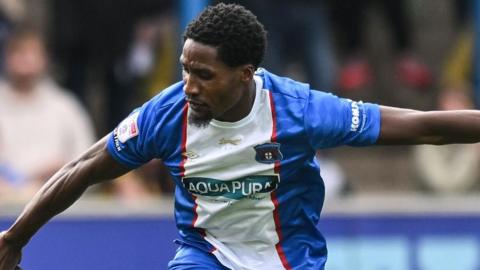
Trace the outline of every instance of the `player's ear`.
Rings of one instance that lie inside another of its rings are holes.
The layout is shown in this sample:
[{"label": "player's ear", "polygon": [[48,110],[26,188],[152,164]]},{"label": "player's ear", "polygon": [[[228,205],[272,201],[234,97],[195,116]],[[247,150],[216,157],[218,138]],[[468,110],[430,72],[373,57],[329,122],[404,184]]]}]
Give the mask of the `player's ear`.
[{"label": "player's ear", "polygon": [[249,81],[253,79],[253,76],[255,72],[255,69],[253,65],[249,64],[245,64],[245,65],[240,66],[241,78],[241,80],[245,82]]}]

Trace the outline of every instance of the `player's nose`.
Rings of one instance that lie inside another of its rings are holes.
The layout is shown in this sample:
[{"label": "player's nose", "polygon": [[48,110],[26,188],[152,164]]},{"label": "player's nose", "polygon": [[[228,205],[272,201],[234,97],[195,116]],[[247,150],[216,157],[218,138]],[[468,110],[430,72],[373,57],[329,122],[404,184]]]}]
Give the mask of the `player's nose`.
[{"label": "player's nose", "polygon": [[184,86],[183,89],[186,95],[189,96],[199,95],[199,90],[198,86],[190,74],[184,74],[183,77]]}]

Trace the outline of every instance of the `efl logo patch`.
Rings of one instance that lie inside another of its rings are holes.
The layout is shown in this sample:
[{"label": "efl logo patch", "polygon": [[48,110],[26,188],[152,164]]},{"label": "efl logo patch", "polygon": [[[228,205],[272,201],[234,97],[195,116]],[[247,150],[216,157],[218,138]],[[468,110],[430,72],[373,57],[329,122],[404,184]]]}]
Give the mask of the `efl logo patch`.
[{"label": "efl logo patch", "polygon": [[281,161],[283,158],[282,152],[281,154],[280,149],[281,144],[279,143],[267,143],[259,145],[258,145],[254,147],[256,154],[255,158],[257,162],[263,163],[266,164],[271,164],[276,162],[277,161]]},{"label": "efl logo patch", "polygon": [[138,111],[129,116],[120,123],[117,130],[117,135],[118,139],[121,143],[125,143],[128,140],[138,135],[139,134],[137,122],[137,121],[139,113]]}]

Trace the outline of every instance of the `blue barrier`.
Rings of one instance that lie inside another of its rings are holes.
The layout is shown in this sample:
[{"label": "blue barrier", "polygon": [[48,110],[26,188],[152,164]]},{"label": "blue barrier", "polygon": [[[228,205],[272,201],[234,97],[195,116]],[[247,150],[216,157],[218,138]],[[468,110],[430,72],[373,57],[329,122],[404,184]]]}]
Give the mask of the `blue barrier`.
[{"label": "blue barrier", "polygon": [[401,216],[387,215],[379,216],[373,215],[369,216],[332,216],[324,218],[319,226],[327,239],[329,250],[328,270],[345,270],[349,269],[364,270],[378,269],[387,270],[475,270],[480,269],[480,216],[453,216],[443,215],[427,216],[419,215]]},{"label": "blue barrier", "polygon": [[[173,256],[176,248],[173,240],[178,236],[173,220],[166,218],[136,218],[117,218],[101,219],[97,218],[67,219],[55,220],[44,227],[31,241],[24,251],[22,266],[27,270],[83,270],[87,269],[92,270],[101,270],[165,269],[168,262]],[[0,229],[6,228],[10,222],[0,221]]]},{"label": "blue barrier", "polygon": [[[329,250],[328,270],[421,270],[478,270],[480,266],[480,215],[450,216],[425,216],[421,215],[399,216],[382,216],[324,216],[319,226],[327,239]],[[178,236],[172,219],[164,217],[126,217],[124,218],[89,218],[57,219],[45,226],[32,240],[24,252],[24,259],[22,263],[26,270],[47,269],[52,270],[103,269],[127,270],[134,269],[166,269],[167,262],[173,257],[176,247],[172,241]],[[6,228],[12,221],[0,220],[0,229]]]}]

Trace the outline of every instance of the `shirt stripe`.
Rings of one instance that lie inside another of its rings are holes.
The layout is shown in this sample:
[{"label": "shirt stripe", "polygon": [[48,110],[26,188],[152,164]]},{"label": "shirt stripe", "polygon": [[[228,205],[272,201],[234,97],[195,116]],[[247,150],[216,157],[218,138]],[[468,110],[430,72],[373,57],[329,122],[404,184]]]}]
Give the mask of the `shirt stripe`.
[{"label": "shirt stripe", "polygon": [[179,166],[180,170],[180,176],[183,177],[185,176],[185,163],[187,159],[186,150],[187,135],[188,117],[188,104],[187,102],[184,106],[183,111],[183,117],[182,132],[181,137],[182,135],[181,146],[181,161]]},{"label": "shirt stripe", "polygon": [[[281,245],[282,239],[282,233],[280,219],[278,209],[279,204],[276,195],[276,191],[271,192],[271,199],[274,205],[273,215],[276,231],[279,240],[275,247],[277,252],[285,269],[290,270],[292,269],[288,262],[283,249]],[[272,116],[272,129],[271,142],[276,142],[277,138],[276,115],[272,93],[273,92],[269,91],[270,104]],[[274,167],[274,172],[278,174],[280,170],[280,161],[276,161]]]},{"label": "shirt stripe", "polygon": [[[181,153],[182,158],[181,160],[180,167],[181,177],[185,177],[185,164],[187,160],[187,152],[186,148],[187,140],[188,115],[188,107],[189,109],[188,103],[186,103],[183,109],[183,119],[182,132]],[[197,209],[198,205],[196,201],[196,197],[192,193],[192,198],[194,203],[193,210],[193,217],[191,225],[194,227],[198,217]]]},{"label": "shirt stripe", "polygon": [[[183,115],[182,138],[181,151],[182,159],[180,165],[181,177],[185,177],[185,164],[187,160],[188,156],[187,155],[187,138],[188,116],[188,111],[189,107],[187,102],[183,109]],[[194,227],[198,219],[198,215],[197,211],[198,205],[197,200],[197,196],[191,194],[194,203],[193,210],[193,217],[192,221],[191,226]],[[205,230],[201,228],[196,228],[198,232],[202,237],[203,238],[205,238],[206,234]],[[216,251],[216,247],[213,247],[208,251],[212,253]]]}]

